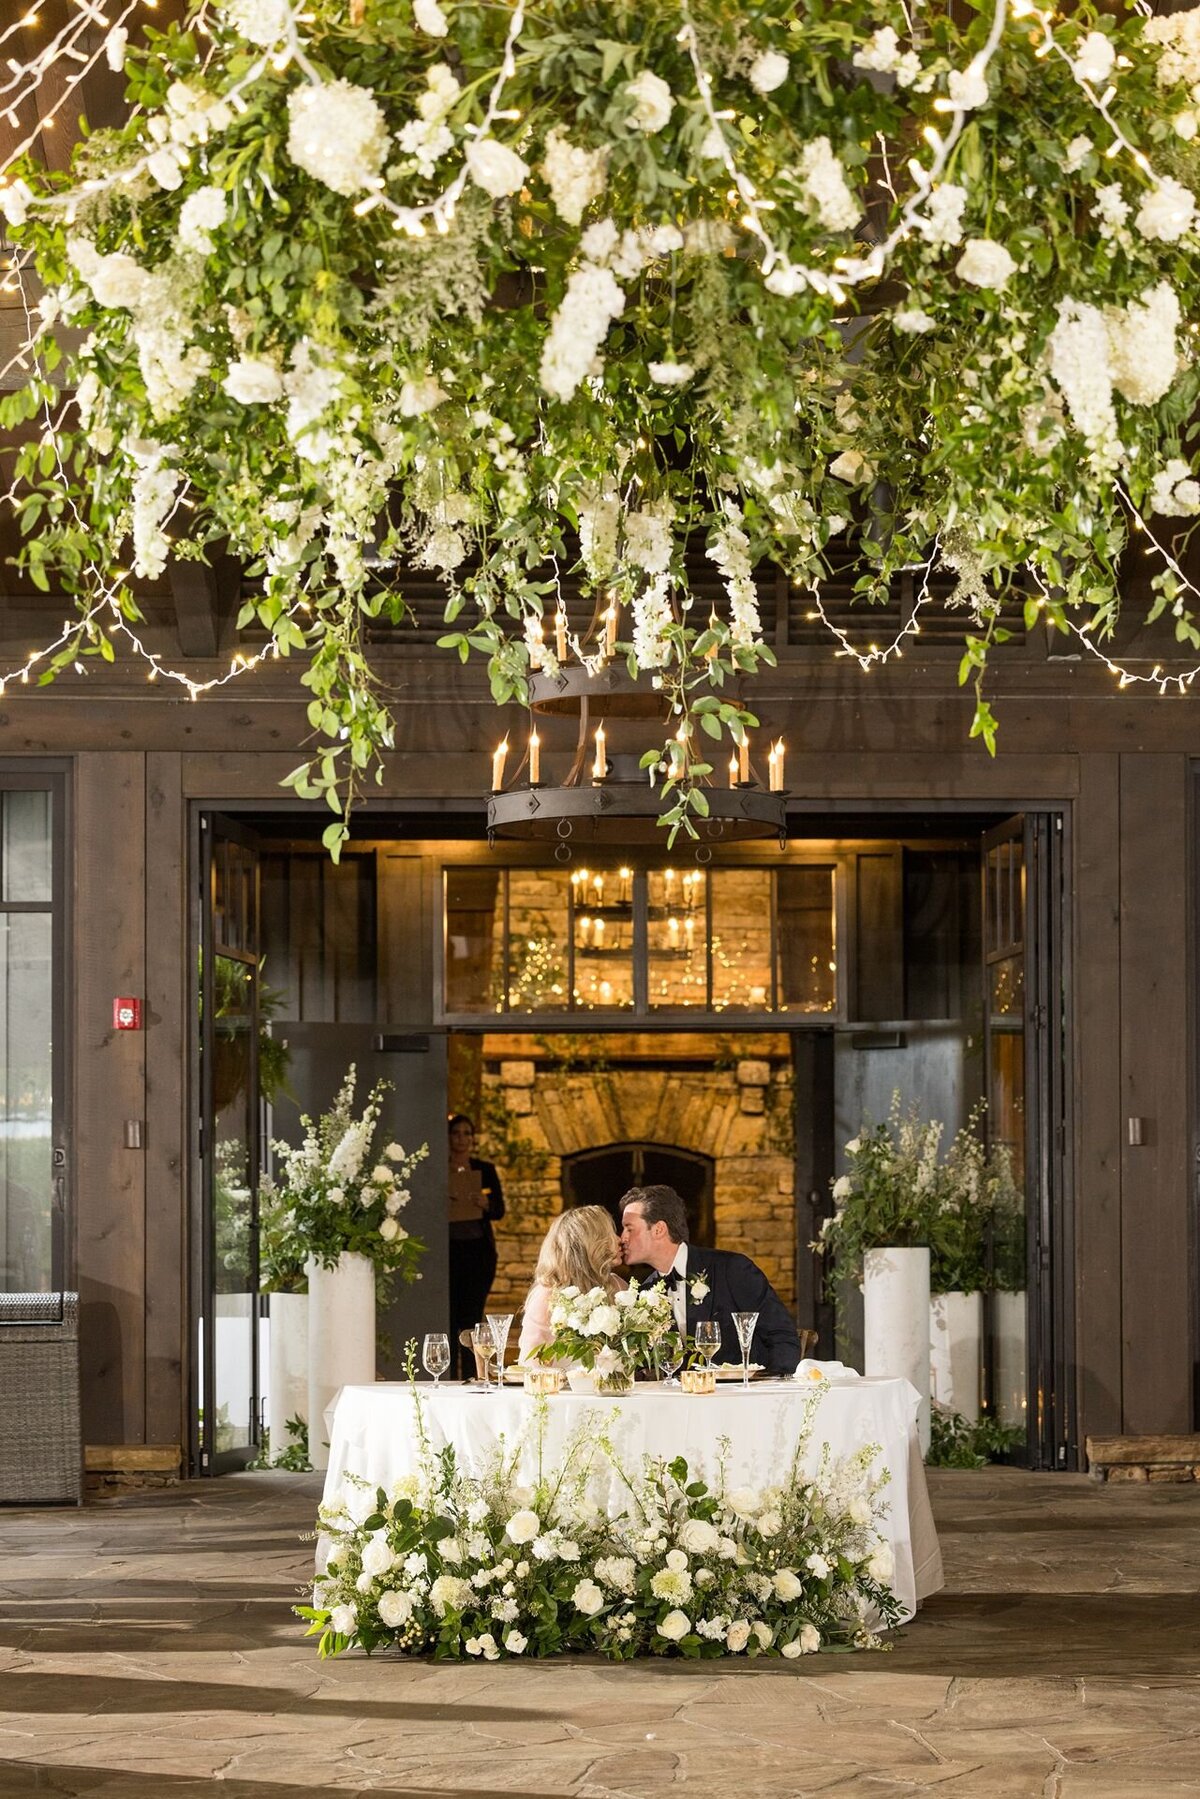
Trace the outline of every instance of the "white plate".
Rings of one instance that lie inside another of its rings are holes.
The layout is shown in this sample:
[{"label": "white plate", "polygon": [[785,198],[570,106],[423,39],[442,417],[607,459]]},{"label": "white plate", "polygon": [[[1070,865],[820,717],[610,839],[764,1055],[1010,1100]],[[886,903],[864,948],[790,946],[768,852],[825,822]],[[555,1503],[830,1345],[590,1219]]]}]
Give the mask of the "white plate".
[{"label": "white plate", "polygon": [[[718,1382],[741,1381],[743,1374],[743,1369],[741,1364],[714,1364],[713,1370]],[[764,1371],[764,1365],[751,1362],[749,1366],[749,1372],[751,1376]]]}]

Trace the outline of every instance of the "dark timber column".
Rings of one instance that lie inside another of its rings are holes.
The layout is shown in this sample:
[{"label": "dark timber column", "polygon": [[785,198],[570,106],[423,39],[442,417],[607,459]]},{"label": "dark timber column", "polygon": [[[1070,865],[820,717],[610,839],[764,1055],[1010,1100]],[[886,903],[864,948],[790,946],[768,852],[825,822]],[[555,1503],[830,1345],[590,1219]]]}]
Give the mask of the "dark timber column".
[{"label": "dark timber column", "polygon": [[[1187,800],[1188,764],[1185,755],[1140,753],[1121,756],[1120,791],[1121,853],[1121,1044],[1122,1270],[1123,1427],[1126,1433],[1175,1433],[1191,1429],[1190,1253],[1188,1219],[1190,1182],[1189,1141]],[[1129,1118],[1141,1120],[1141,1146],[1129,1142]],[[1086,940],[1079,945],[1081,958],[1089,954]]]}]

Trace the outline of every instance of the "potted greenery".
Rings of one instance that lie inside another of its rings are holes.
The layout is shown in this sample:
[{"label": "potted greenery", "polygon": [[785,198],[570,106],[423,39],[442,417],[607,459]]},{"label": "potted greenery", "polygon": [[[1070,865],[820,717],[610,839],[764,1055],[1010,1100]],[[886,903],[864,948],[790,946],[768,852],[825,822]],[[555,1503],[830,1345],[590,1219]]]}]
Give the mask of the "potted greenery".
[{"label": "potted greenery", "polygon": [[351,1065],[330,1109],[316,1123],[302,1114],[303,1141],[297,1148],[278,1140],[271,1145],[280,1161],[281,1179],[263,1181],[264,1208],[271,1219],[270,1252],[278,1265],[294,1267],[302,1259],[308,1286],[308,1417],[311,1458],[315,1467],[328,1465],[321,1419],[341,1386],[375,1381],[375,1319],[377,1278],[414,1280],[424,1245],[403,1229],[398,1216],[411,1198],[406,1182],[427,1152],[427,1144],[408,1154],[398,1142],[375,1147],[382,1102],[390,1083],[377,1082],[360,1117],[353,1112],[357,1070]]}]

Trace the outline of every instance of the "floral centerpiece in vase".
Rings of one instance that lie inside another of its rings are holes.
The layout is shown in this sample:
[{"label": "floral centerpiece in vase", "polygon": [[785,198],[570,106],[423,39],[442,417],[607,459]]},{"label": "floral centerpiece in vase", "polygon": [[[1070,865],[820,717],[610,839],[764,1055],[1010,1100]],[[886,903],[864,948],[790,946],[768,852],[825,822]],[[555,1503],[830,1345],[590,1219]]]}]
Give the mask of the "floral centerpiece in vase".
[{"label": "floral centerpiece in vase", "polygon": [[601,1394],[628,1393],[639,1370],[656,1371],[658,1357],[676,1333],[672,1303],[661,1282],[642,1289],[634,1279],[627,1288],[612,1293],[600,1286],[582,1292],[574,1285],[560,1289],[552,1303],[549,1318],[555,1337],[531,1353],[540,1362],[566,1362],[573,1387],[581,1385],[579,1373]]},{"label": "floral centerpiece in vase", "polygon": [[277,1140],[271,1144],[280,1164],[278,1178],[267,1177],[261,1185],[274,1257],[303,1263],[309,1289],[309,1417],[311,1453],[315,1467],[326,1466],[323,1415],[342,1385],[372,1382],[375,1377],[375,1318],[377,1290],[395,1280],[413,1281],[425,1246],[402,1226],[399,1215],[412,1198],[407,1181],[428,1152],[425,1143],[411,1153],[394,1141],[377,1150],[376,1139],[387,1081],[375,1083],[361,1116],[354,1113],[356,1070],[351,1064],[330,1109],[316,1121],[302,1114],[303,1139],[299,1147]]}]

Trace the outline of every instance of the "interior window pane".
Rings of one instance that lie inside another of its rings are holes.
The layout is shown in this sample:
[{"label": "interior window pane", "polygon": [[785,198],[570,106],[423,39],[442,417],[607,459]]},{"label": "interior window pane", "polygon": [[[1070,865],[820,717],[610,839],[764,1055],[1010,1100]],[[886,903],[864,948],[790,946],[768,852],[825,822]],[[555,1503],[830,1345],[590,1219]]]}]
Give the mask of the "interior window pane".
[{"label": "interior window pane", "polygon": [[213,1033],[214,1187],[214,1298],[216,1446],[219,1452],[252,1442],[252,1377],[254,1266],[252,1231],[254,1212],[250,1166],[252,1111],[257,1099],[253,1089],[253,972],[248,964],[218,955],[214,968],[215,1012]]},{"label": "interior window pane", "polygon": [[2,795],[2,847],[0,861],[3,871],[3,898],[6,902],[49,903],[52,895],[51,793],[43,791],[8,791]]},{"label": "interior window pane", "polygon": [[707,963],[708,959],[706,875],[702,870],[667,869],[649,872],[647,879],[648,1002],[651,1008],[680,1008],[703,1007],[707,1005]]},{"label": "interior window pane", "polygon": [[633,960],[633,876],[629,867],[584,868],[573,870],[569,881],[574,949],[574,1007],[585,1010],[628,1009],[634,1005]]},{"label": "interior window pane", "polygon": [[1022,956],[1013,956],[992,964],[989,971],[991,1012],[993,1016],[1022,1018],[1023,1009],[1023,982],[1024,964]]},{"label": "interior window pane", "polygon": [[509,875],[508,1009],[521,1013],[556,1011],[567,1008],[570,885],[566,871],[558,867],[551,869],[512,869]]},{"label": "interior window pane", "polygon": [[449,1013],[482,1013],[503,1011],[504,1004],[503,935],[503,880],[499,870],[484,868],[448,868],[445,873],[445,1007]]},{"label": "interior window pane", "polygon": [[771,978],[771,871],[767,869],[724,869],[712,871],[712,985],[714,1010],[770,1010],[772,1005]]},{"label": "interior window pane", "polygon": [[51,1232],[52,1165],[51,1161],[52,1097],[51,1070],[51,915],[35,913],[0,916],[0,1095],[4,1104],[0,1127],[0,1287],[7,1291],[47,1291],[52,1287]]},{"label": "interior window pane", "polygon": [[780,869],[777,874],[777,916],[779,971],[779,1010],[828,1014],[837,1008],[834,868],[801,866]]}]

